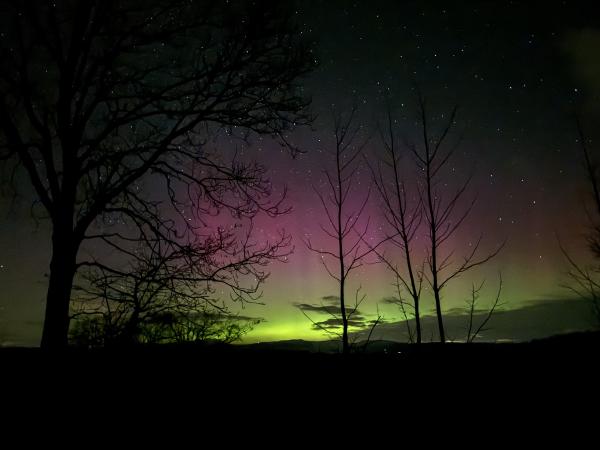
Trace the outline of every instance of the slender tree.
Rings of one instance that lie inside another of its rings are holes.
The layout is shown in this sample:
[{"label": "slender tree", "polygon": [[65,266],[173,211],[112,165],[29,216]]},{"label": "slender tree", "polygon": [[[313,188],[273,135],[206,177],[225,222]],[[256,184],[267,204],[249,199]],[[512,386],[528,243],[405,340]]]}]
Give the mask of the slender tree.
[{"label": "slender tree", "polygon": [[478,326],[475,323],[475,314],[483,312],[477,306],[480,296],[480,294],[485,282],[478,285],[472,284],[471,292],[471,296],[467,303],[469,314],[469,319],[466,340],[467,343],[472,343],[482,332],[487,330],[486,326],[497,309],[502,306],[500,300],[503,283],[502,275],[499,273],[499,283],[496,295],[491,305],[487,310]]},{"label": "slender tree", "polygon": [[356,176],[362,150],[367,141],[357,143],[362,127],[355,124],[357,110],[355,106],[346,115],[334,113],[334,134],[335,141],[332,153],[333,169],[323,170],[327,181],[327,193],[313,187],[327,219],[326,225],[320,224],[323,234],[335,244],[329,248],[316,247],[309,239],[305,242],[309,249],[321,256],[321,261],[326,271],[339,284],[339,307],[342,330],[342,351],[347,354],[350,350],[348,335],[349,319],[356,311],[361,302],[357,301],[353,309],[348,307],[346,296],[346,288],[350,273],[364,264],[364,258],[373,250],[363,243],[369,228],[369,217],[362,223],[371,188],[366,189],[358,202],[351,204],[349,200],[358,198],[352,188],[356,189]]},{"label": "slender tree", "polygon": [[442,302],[442,292],[449,282],[470,270],[487,262],[498,254],[504,246],[504,243],[490,253],[480,255],[481,236],[459,263],[453,263],[454,250],[448,250],[443,246],[456,232],[472,212],[476,197],[470,200],[464,199],[472,180],[472,175],[466,178],[453,193],[448,194],[447,189],[441,182],[445,176],[444,172],[455,153],[461,139],[454,144],[448,145],[448,138],[455,123],[457,107],[452,109],[445,124],[437,137],[432,134],[426,107],[426,100],[417,87],[419,119],[422,137],[420,148],[413,144],[408,144],[416,162],[418,173],[422,174],[419,191],[429,243],[427,249],[428,253],[427,260],[428,273],[427,277],[434,297],[440,342],[444,343],[446,339],[443,321]]},{"label": "slender tree", "polygon": [[[394,274],[396,287],[398,294],[396,301],[405,317],[408,330],[409,338],[413,341],[413,333],[408,320],[407,306],[413,306],[415,322],[415,335],[416,343],[421,343],[422,337],[420,314],[420,301],[423,278],[423,268],[415,267],[414,241],[423,217],[420,203],[416,202],[411,207],[409,203],[406,184],[401,169],[401,154],[390,107],[388,102],[387,109],[386,128],[380,127],[380,134],[385,152],[385,156],[376,167],[367,162],[371,172],[373,182],[383,207],[384,218],[391,232],[386,238],[401,253],[400,264],[396,263],[397,258],[382,251],[374,250],[382,263]],[[407,291],[412,301],[412,305],[406,305],[402,291]]]},{"label": "slender tree", "polygon": [[[9,1],[2,3],[0,51],[3,67],[0,76],[0,159],[21,166],[35,192],[43,215],[49,219],[52,232],[52,248],[42,343],[42,347],[59,348],[67,345],[72,287],[78,269],[103,263],[80,260],[82,246],[102,246],[135,258],[135,243],[141,235],[148,241],[165,240],[181,252],[187,246],[185,234],[163,209],[165,203],[191,224],[190,209],[176,197],[183,191],[198,207],[196,220],[224,208],[241,217],[251,217],[261,210],[273,216],[281,212],[267,195],[269,188],[259,168],[239,161],[225,163],[221,155],[207,152],[206,137],[219,131],[247,138],[250,132],[271,135],[288,144],[285,131],[310,120],[305,111],[308,101],[302,96],[296,81],[313,67],[314,59],[283,8],[261,3],[172,0],[58,1]],[[103,232],[106,223],[131,226],[135,235],[128,235],[123,230]],[[153,188],[169,195],[154,195]]]},{"label": "slender tree", "polygon": [[592,226],[592,230],[588,235],[588,244],[590,249],[596,258],[600,258],[600,181],[598,171],[598,163],[594,161],[590,152],[588,139],[585,134],[580,120],[576,117],[576,123],[579,141],[584,161],[584,167],[591,194],[593,206],[593,212],[587,211],[588,218]]},{"label": "slender tree", "polygon": [[566,250],[559,240],[559,246],[569,265],[567,276],[569,280],[566,287],[580,297],[590,302],[598,325],[600,325],[600,267],[598,263],[600,256],[600,180],[598,172],[598,164],[594,159],[589,147],[590,142],[583,129],[580,119],[576,117],[576,126],[583,159],[583,164],[587,179],[589,191],[591,195],[592,209],[586,208],[586,211],[590,225],[590,229],[587,235],[588,247],[594,258],[594,263],[586,265],[579,262]]}]

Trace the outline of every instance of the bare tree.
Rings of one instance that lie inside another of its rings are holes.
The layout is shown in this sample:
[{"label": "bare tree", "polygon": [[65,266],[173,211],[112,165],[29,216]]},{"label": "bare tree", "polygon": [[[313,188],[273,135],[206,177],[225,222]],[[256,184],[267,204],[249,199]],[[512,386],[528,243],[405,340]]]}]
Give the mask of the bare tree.
[{"label": "bare tree", "polygon": [[147,344],[182,343],[230,343],[240,340],[260,322],[261,318],[254,318],[237,315],[197,311],[192,313],[179,311],[157,314],[138,324],[138,329],[136,337],[126,334],[127,330],[119,327],[107,313],[93,315],[77,316],[73,320],[70,332],[70,339],[73,345],[86,348],[99,347],[120,346],[141,343]]},{"label": "bare tree", "polygon": [[466,178],[454,192],[448,195],[447,189],[442,182],[446,170],[461,141],[460,137],[455,144],[448,145],[447,141],[455,122],[457,107],[453,108],[439,134],[435,136],[431,133],[426,107],[426,100],[417,87],[419,116],[422,138],[420,149],[414,144],[408,144],[416,162],[418,173],[422,174],[419,192],[429,241],[427,262],[428,272],[426,276],[434,296],[440,342],[444,343],[446,339],[443,321],[442,304],[442,292],[449,282],[470,270],[487,262],[498,254],[505,244],[501,245],[495,250],[480,257],[481,235],[468,253],[457,263],[452,262],[455,250],[446,250],[444,245],[456,232],[471,213],[476,199],[466,200],[464,198],[472,179],[472,175]]},{"label": "bare tree", "polygon": [[366,351],[371,341],[372,336],[374,331],[378,325],[385,322],[384,316],[379,312],[379,306],[377,306],[377,313],[375,319],[371,320],[369,325],[369,331],[366,338],[363,343],[361,349],[363,353]]},{"label": "bare tree", "polygon": [[566,259],[570,267],[567,273],[569,281],[564,286],[583,299],[589,301],[591,305],[593,313],[596,319],[597,325],[600,324],[600,267],[596,264],[588,265],[584,265],[574,259],[561,244],[559,244],[562,252]]},{"label": "bare tree", "polygon": [[320,224],[323,234],[334,243],[332,248],[316,247],[309,239],[305,242],[309,249],[321,256],[321,261],[326,271],[339,285],[339,307],[342,330],[342,353],[349,353],[348,327],[350,319],[362,301],[357,301],[353,309],[348,308],[346,297],[346,285],[350,273],[364,264],[364,258],[373,250],[364,244],[365,237],[369,229],[369,217],[361,224],[370,193],[370,185],[356,206],[349,204],[351,189],[356,187],[356,174],[358,169],[359,157],[367,140],[357,143],[362,127],[353,123],[356,119],[356,106],[345,115],[334,112],[334,148],[332,152],[333,169],[324,171],[329,191],[324,193],[313,187],[327,219],[326,225]]},{"label": "bare tree", "polygon": [[[382,251],[374,250],[380,260],[395,276],[395,284],[398,295],[396,302],[402,311],[408,331],[409,338],[411,342],[416,338],[416,343],[421,343],[422,337],[420,314],[420,301],[423,278],[423,267],[415,268],[413,249],[413,242],[421,224],[423,215],[420,201],[410,206],[405,181],[401,171],[401,153],[399,149],[398,137],[395,132],[391,109],[388,102],[387,109],[387,122],[385,132],[380,126],[380,135],[385,151],[385,156],[379,163],[376,168],[367,161],[376,190],[383,205],[384,218],[391,231],[385,238],[401,252],[401,265],[397,263],[393,256]],[[414,313],[416,333],[414,337],[408,318],[407,307],[411,307]],[[401,292],[407,291],[413,304],[407,304]]]},{"label": "bare tree", "polygon": [[497,292],[493,302],[487,311],[485,311],[483,319],[477,328],[475,324],[475,315],[484,311],[477,309],[477,305],[480,297],[480,294],[485,282],[483,282],[477,286],[472,283],[471,293],[471,297],[467,303],[469,312],[469,320],[467,332],[466,342],[471,343],[484,331],[486,331],[486,327],[489,321],[497,309],[502,306],[500,300],[503,284],[502,274],[499,274],[499,284]]},{"label": "bare tree", "polygon": [[[62,1],[11,1],[3,3],[0,19],[3,32],[0,47],[3,69],[0,74],[0,160],[20,166],[37,196],[38,210],[51,222],[52,248],[42,346],[56,348],[66,346],[73,279],[80,267],[95,267],[108,271],[108,266],[97,260],[80,260],[83,246],[94,247],[94,254],[102,254],[98,247],[108,248],[124,257],[136,258],[136,242],[168,241],[172,252],[183,253],[199,236],[193,222],[211,225],[204,217],[227,209],[238,218],[250,218],[262,211],[273,216],[282,212],[278,203],[270,200],[270,186],[262,168],[239,160],[227,161],[218,153],[207,152],[206,137],[220,131],[245,138],[251,133],[272,135],[288,146],[286,131],[309,121],[297,80],[314,66],[314,59],[283,8],[260,3],[172,0]],[[167,203],[178,218],[164,212]],[[104,229],[115,222],[120,228],[114,231]],[[239,263],[249,268],[254,262]]]},{"label": "bare tree", "polygon": [[[378,307],[376,315],[365,315],[359,308],[366,298],[366,294],[361,293],[363,287],[359,286],[355,291],[353,304],[346,298],[343,311],[346,315],[348,346],[347,352],[360,349],[364,352],[369,344],[375,328],[385,320]],[[335,295],[321,297],[319,304],[295,303],[294,305],[312,324],[313,329],[322,332],[343,344],[343,318],[340,306],[340,297]],[[320,316],[315,319],[315,315]],[[362,341],[358,340],[364,337]],[[360,347],[356,347],[360,343]]]},{"label": "bare tree", "polygon": [[235,315],[231,314],[226,301],[216,294],[219,289],[228,290],[231,300],[244,303],[257,301],[260,296],[259,288],[269,275],[263,268],[274,260],[286,260],[290,252],[290,236],[282,234],[273,242],[252,242],[252,226],[234,229],[229,230],[219,228],[210,236],[189,243],[185,246],[174,246],[164,239],[148,242],[132,259],[127,267],[122,270],[97,262],[82,274],[82,280],[74,288],[75,318],[83,316],[101,318],[106,342],[124,344],[148,341],[148,331],[153,330],[153,341],[205,340],[210,339],[231,340],[236,329],[239,335],[253,321],[248,319],[243,327],[234,324]]},{"label": "bare tree", "polygon": [[586,212],[591,228],[587,236],[588,246],[595,259],[595,263],[586,265],[576,261],[574,257],[567,251],[559,240],[559,246],[568,263],[570,268],[567,273],[569,281],[565,286],[578,296],[590,302],[598,325],[600,325],[600,267],[598,263],[600,256],[600,182],[597,163],[593,158],[588,146],[590,141],[586,136],[579,118],[577,118],[576,123],[579,141],[583,157],[584,168],[591,194],[593,206],[592,211],[586,208]]}]

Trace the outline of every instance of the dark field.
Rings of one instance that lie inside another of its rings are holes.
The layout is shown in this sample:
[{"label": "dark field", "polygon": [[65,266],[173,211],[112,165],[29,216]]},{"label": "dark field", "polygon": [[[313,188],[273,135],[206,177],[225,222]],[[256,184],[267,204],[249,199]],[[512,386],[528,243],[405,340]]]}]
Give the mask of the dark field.
[{"label": "dark field", "polygon": [[[461,434],[478,424],[496,428],[505,421],[512,433],[531,432],[531,424],[543,417],[560,423],[556,431],[565,431],[566,421],[588,427],[596,422],[600,374],[597,363],[600,333],[585,333],[557,337],[525,344],[424,344],[419,347],[373,341],[369,352],[346,355],[303,350],[307,343],[299,341],[243,346],[160,346],[113,350],[103,349],[89,351],[73,349],[60,353],[45,352],[39,349],[1,349],[0,359],[3,408],[17,421],[40,420],[42,411],[53,421],[68,418],[69,423],[89,433],[97,433],[109,424],[132,438],[143,428],[143,439],[151,439],[155,431],[187,429],[205,433],[215,432],[211,424],[231,430],[221,437],[228,440],[244,432],[266,437],[277,423],[306,437],[307,430],[321,434],[330,425],[351,422],[370,434],[385,426],[386,433],[418,423],[425,426],[424,418],[458,426]],[[187,432],[177,438],[191,439]]]},{"label": "dark field", "polygon": [[[194,385],[235,386],[244,391],[251,391],[255,387],[286,386],[286,391],[311,387],[334,386],[336,378],[342,385],[367,387],[372,384],[383,386],[409,381],[423,383],[441,376],[445,384],[451,383],[499,386],[508,385],[531,386],[563,380],[576,380],[579,385],[599,381],[598,352],[600,345],[600,333],[591,332],[558,336],[527,343],[480,343],[466,344],[458,343],[410,345],[383,341],[372,342],[366,350],[349,355],[313,350],[315,343],[300,341],[290,341],[245,345],[178,345],[142,346],[125,349],[71,349],[61,352],[50,352],[35,348],[5,348],[0,350],[1,377],[38,384],[54,379],[85,387],[99,382],[104,385],[125,389],[134,381],[141,386],[167,384],[177,387]],[[559,391],[568,387],[559,385]]]}]

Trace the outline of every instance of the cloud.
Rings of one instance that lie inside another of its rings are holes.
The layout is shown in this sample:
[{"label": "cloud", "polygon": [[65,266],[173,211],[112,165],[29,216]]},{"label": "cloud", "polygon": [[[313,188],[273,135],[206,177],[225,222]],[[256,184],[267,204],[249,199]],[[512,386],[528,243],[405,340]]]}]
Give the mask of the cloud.
[{"label": "cloud", "polygon": [[[316,321],[313,325],[313,329],[326,329],[330,330],[341,329],[342,325],[342,318],[330,318],[323,321]],[[351,328],[363,328],[368,325],[368,321],[364,318],[358,315],[355,319],[353,315],[353,319],[348,320],[348,326]]]},{"label": "cloud", "polygon": [[[343,323],[340,314],[339,297],[333,296],[325,296],[321,298],[322,303],[318,305],[305,303],[294,303],[294,306],[304,313],[313,322],[312,327],[315,330],[325,330],[332,331],[341,330]],[[355,331],[362,330],[368,330],[376,320],[367,318],[359,309],[355,310],[351,307],[347,309],[348,323],[349,328]],[[313,317],[315,315],[328,315],[329,317],[323,320]]]},{"label": "cloud", "polygon": [[[321,304],[295,303],[292,305],[304,312],[314,313],[321,314],[326,314],[334,316],[339,316],[340,312],[340,301],[338,296],[330,295],[321,297]],[[354,315],[361,314],[358,310],[354,312]]]},{"label": "cloud", "polygon": [[329,295],[321,298],[321,299],[323,302],[335,305],[339,305],[339,297],[334,295]]},{"label": "cloud", "polygon": [[395,297],[385,297],[387,298],[383,298],[380,303],[384,304],[388,304],[399,305],[401,302],[401,300]]},{"label": "cloud", "polygon": [[295,303],[294,306],[302,311],[306,312],[310,312],[322,314],[335,314],[339,313],[339,306],[329,305],[317,305],[302,303]]},{"label": "cloud", "polygon": [[[522,308],[496,311],[488,323],[486,328],[476,340],[493,342],[498,341],[527,341],[569,332],[591,330],[595,325],[595,321],[590,303],[579,299],[546,299],[529,301]],[[456,308],[446,312],[444,319],[445,330],[449,339],[456,340],[465,340],[469,319],[467,311]],[[379,324],[373,333],[372,340],[380,339],[395,341],[408,341],[408,334],[405,320]],[[437,320],[435,316],[423,316],[421,320],[424,341],[437,340]],[[483,320],[488,311],[476,311],[474,319],[475,330]],[[354,334],[357,340],[365,339],[369,332],[362,330]],[[409,325],[414,329],[414,320],[410,320]]]}]

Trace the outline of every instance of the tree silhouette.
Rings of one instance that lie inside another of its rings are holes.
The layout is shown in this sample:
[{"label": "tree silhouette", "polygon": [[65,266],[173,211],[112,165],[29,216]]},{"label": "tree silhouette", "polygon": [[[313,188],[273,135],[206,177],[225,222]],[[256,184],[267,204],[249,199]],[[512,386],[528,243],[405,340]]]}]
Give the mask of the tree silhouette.
[{"label": "tree silhouette", "polygon": [[469,314],[469,319],[466,340],[467,343],[471,343],[478,337],[480,333],[486,330],[486,326],[496,310],[502,306],[500,300],[503,284],[502,274],[499,274],[499,283],[496,295],[489,309],[486,311],[482,321],[477,326],[474,320],[476,313],[481,312],[482,311],[477,309],[477,304],[480,297],[480,294],[485,282],[480,283],[478,286],[472,283],[471,293],[471,297],[467,302]]},{"label": "tree silhouette", "polygon": [[306,245],[312,251],[320,255],[322,263],[329,276],[339,284],[339,319],[334,316],[336,324],[341,320],[342,334],[342,353],[349,353],[348,327],[352,317],[364,299],[364,295],[359,298],[359,289],[356,293],[356,300],[353,306],[349,306],[346,296],[346,286],[350,273],[363,265],[364,259],[373,250],[363,243],[369,228],[369,217],[361,224],[370,193],[370,185],[357,205],[349,205],[351,189],[356,187],[356,175],[358,168],[358,160],[366,141],[357,143],[362,126],[355,124],[357,110],[354,105],[346,115],[334,111],[334,147],[332,153],[333,169],[324,170],[327,183],[327,192],[324,193],[313,187],[327,219],[326,225],[320,224],[321,230],[335,244],[329,248],[316,247],[308,238]]},{"label": "tree silhouette", "polygon": [[570,282],[565,286],[583,299],[590,301],[597,324],[600,325],[600,267],[598,263],[600,256],[600,182],[597,163],[594,159],[589,148],[590,141],[585,134],[580,119],[576,117],[576,124],[578,136],[583,158],[584,167],[593,204],[592,212],[586,208],[586,212],[591,226],[587,236],[588,247],[596,261],[594,264],[584,265],[574,259],[559,241],[559,246],[569,265],[567,276]]},{"label": "tree silhouette", "polygon": [[172,245],[170,241],[161,239],[151,242],[145,242],[142,250],[137,252],[123,271],[99,262],[90,265],[88,270],[83,272],[80,282],[74,288],[75,317],[96,318],[100,321],[104,342],[127,344],[142,342],[221,340],[229,341],[240,336],[255,321],[245,317],[241,326],[235,316],[231,314],[225,302],[216,295],[218,288],[229,291],[231,300],[242,302],[255,302],[260,295],[259,288],[269,275],[263,268],[274,260],[284,260],[290,252],[289,245],[290,237],[282,233],[276,241],[256,243],[252,242],[252,226],[243,229],[244,236],[235,233],[235,229],[227,230],[218,227],[213,235],[182,246]]},{"label": "tree silhouette", "polygon": [[[401,170],[401,154],[390,107],[388,102],[387,109],[387,125],[385,131],[380,127],[380,135],[385,151],[385,156],[376,167],[367,161],[375,187],[383,206],[383,212],[385,220],[392,232],[386,238],[400,251],[402,264],[398,264],[392,256],[382,251],[374,250],[380,260],[394,275],[398,297],[394,302],[398,304],[406,320],[410,342],[415,338],[417,343],[421,343],[422,337],[420,314],[420,301],[423,278],[423,267],[415,268],[415,259],[413,242],[421,224],[423,215],[420,202],[410,206],[406,186]],[[415,337],[408,321],[408,313],[406,308],[410,306],[414,309],[415,327]],[[402,291],[407,291],[412,299],[412,305],[407,304],[403,297]]]},{"label": "tree silhouette", "polygon": [[426,107],[426,100],[417,86],[419,120],[422,137],[420,148],[415,144],[408,144],[416,162],[418,173],[422,174],[419,189],[419,194],[429,242],[427,249],[428,254],[426,263],[428,270],[426,277],[432,289],[435,302],[437,320],[440,342],[445,343],[446,337],[443,321],[442,304],[442,292],[449,282],[470,270],[487,262],[498,254],[505,244],[490,253],[479,256],[482,235],[459,263],[453,263],[454,250],[448,250],[444,245],[456,232],[472,211],[476,198],[466,201],[466,207],[462,203],[472,180],[472,175],[466,178],[450,196],[441,182],[444,176],[444,172],[460,144],[460,138],[453,145],[448,145],[448,137],[455,124],[457,106],[452,109],[438,136],[432,134]]},{"label": "tree silhouette", "polygon": [[[77,271],[84,267],[110,271],[110,266],[95,259],[81,260],[82,246],[94,246],[94,254],[101,255],[100,247],[135,260],[139,245],[166,241],[173,254],[195,253],[201,258],[214,239],[229,239],[218,234],[198,245],[203,233],[195,224],[212,225],[205,217],[228,209],[236,219],[249,219],[262,211],[272,216],[281,213],[280,203],[270,200],[270,186],[261,167],[236,159],[228,161],[218,152],[207,151],[207,136],[223,132],[246,139],[251,133],[272,135],[289,146],[285,131],[309,121],[297,80],[315,65],[308,46],[301,41],[285,10],[271,5],[242,2],[193,2],[181,0],[59,1],[9,1],[2,5],[0,50],[3,66],[0,76],[0,159],[22,167],[52,228],[52,248],[42,343],[43,347],[59,348],[67,345],[72,287]],[[235,267],[251,267],[257,261],[246,257]],[[173,208],[165,214],[166,204]]]}]

